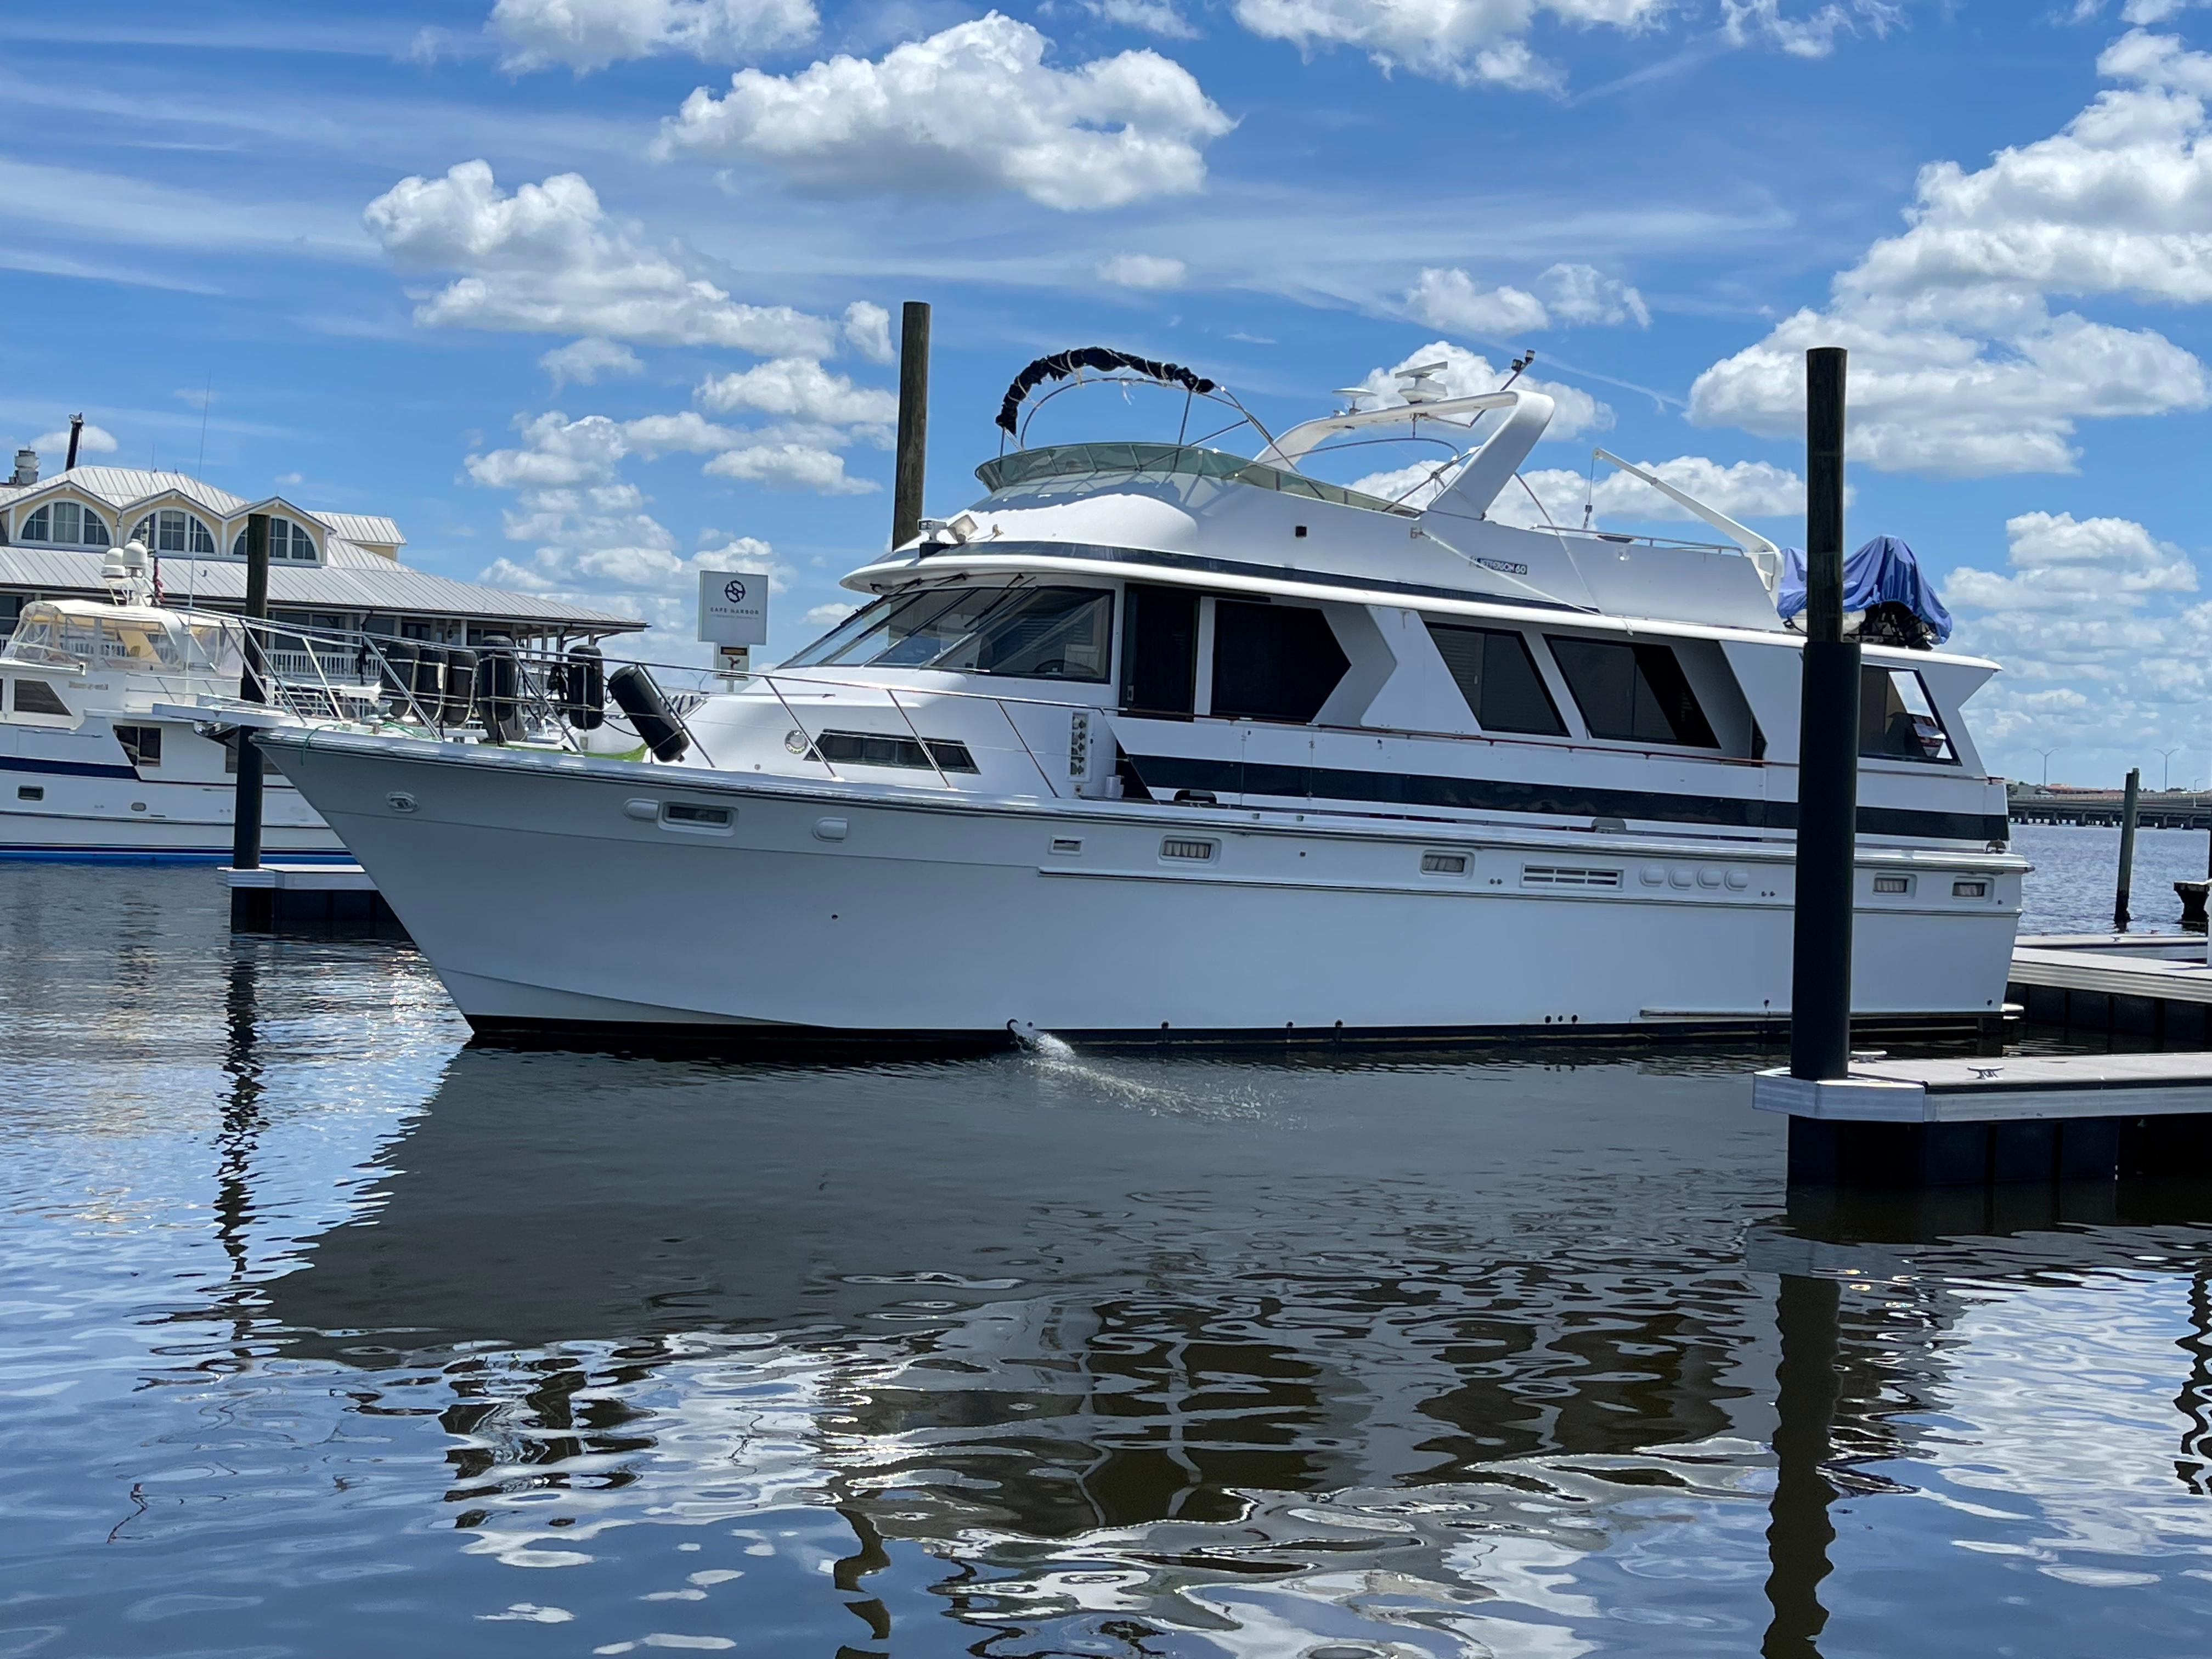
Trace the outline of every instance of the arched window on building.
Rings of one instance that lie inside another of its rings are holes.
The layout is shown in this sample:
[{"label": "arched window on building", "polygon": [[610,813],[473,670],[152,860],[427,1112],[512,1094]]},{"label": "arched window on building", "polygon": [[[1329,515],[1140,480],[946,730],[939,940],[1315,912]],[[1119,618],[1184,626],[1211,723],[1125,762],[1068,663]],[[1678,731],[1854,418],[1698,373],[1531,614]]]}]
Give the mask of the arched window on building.
[{"label": "arched window on building", "polygon": [[64,546],[106,548],[109,544],[109,527],[100,514],[73,501],[52,502],[32,514],[23,525],[20,535],[21,541]]},{"label": "arched window on building", "polygon": [[154,553],[212,557],[216,554],[215,538],[207,526],[195,515],[176,509],[161,509],[142,519],[131,535]]},{"label": "arched window on building", "polygon": [[[270,526],[270,556],[272,562],[313,562],[317,557],[313,536],[305,527],[284,517],[272,515]],[[246,556],[246,533],[242,528],[234,540],[233,557],[243,559]]]}]

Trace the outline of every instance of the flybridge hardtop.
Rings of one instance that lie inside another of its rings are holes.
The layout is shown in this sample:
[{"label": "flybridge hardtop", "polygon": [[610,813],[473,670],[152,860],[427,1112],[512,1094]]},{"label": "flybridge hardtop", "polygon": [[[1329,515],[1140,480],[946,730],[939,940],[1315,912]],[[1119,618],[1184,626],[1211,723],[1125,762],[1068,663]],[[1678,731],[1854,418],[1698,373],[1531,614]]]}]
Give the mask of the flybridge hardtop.
[{"label": "flybridge hardtop", "polygon": [[[1509,491],[1526,492],[1517,471],[1553,419],[1554,400],[1526,387],[1447,398],[1425,371],[1408,371],[1395,399],[1362,392],[1349,407],[1273,434],[1222,386],[1183,368],[1096,347],[1042,357],[1017,377],[1004,399],[997,424],[1019,441],[1043,404],[1080,385],[1137,379],[1184,392],[1183,431],[1174,442],[1081,442],[1012,449],[977,469],[988,495],[951,520],[927,521],[921,537],[848,579],[848,586],[880,593],[914,578],[925,560],[939,571],[1041,557],[1153,568],[1166,580],[1259,576],[1305,586],[1676,622],[1766,633],[1783,627],[1773,601],[1782,560],[1774,544],[1638,469],[1614,461],[1729,536],[1728,544],[1703,544],[1620,536],[1550,524],[1532,495],[1538,528],[1504,522],[1498,504]],[[1450,455],[1401,499],[1387,499],[1311,476],[1304,465],[1341,443],[1369,444],[1380,438],[1445,443]],[[1201,407],[1249,429],[1252,457],[1218,447],[1218,431],[1192,441]],[[1054,380],[1067,382],[1031,403],[1029,394]]]},{"label": "flybridge hardtop", "polygon": [[[778,668],[678,696],[608,678],[653,759],[434,741],[354,731],[272,730],[264,739],[286,773],[346,840],[480,1033],[1003,1040],[1011,1024],[1114,1039],[1422,1037],[1472,1031],[1765,1026],[1788,1012],[1802,646],[1776,612],[1780,549],[1658,478],[1638,474],[1729,539],[1706,546],[1503,520],[1553,402],[1520,386],[1455,398],[1416,371],[1391,401],[1366,398],[1243,447],[1223,447],[1200,411],[1250,420],[1231,394],[1194,371],[1096,348],[1040,360],[1018,377],[1001,410],[1014,446],[979,469],[986,495],[847,578],[872,600]],[[2006,850],[2005,790],[1977,754],[1966,706],[1994,664],[1877,642],[1863,653],[1854,997],[1861,1012],[1913,1026],[1976,1025],[1999,1017],[2025,864]],[[1135,378],[1181,394],[1173,441],[1028,443],[1036,412],[1080,385]],[[1448,455],[1393,500],[1306,471],[1325,448],[1402,433],[1447,437]],[[564,896],[559,927],[516,928],[546,890]]]}]

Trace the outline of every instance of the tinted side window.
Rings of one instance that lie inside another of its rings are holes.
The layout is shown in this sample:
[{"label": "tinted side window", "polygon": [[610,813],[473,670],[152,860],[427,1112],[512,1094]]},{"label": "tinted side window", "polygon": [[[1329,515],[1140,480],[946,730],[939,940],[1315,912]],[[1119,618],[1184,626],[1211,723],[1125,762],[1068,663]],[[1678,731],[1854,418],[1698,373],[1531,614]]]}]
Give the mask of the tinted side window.
[{"label": "tinted side window", "polygon": [[67,705],[46,682],[31,679],[20,679],[15,682],[14,708],[20,713],[68,717],[70,712]]},{"label": "tinted side window", "polygon": [[1198,595],[1192,590],[1133,584],[1126,589],[1121,677],[1121,706],[1128,712],[1188,716],[1194,710],[1198,607]]},{"label": "tinted side window", "polygon": [[1601,739],[1713,748],[1719,745],[1673,650],[1666,645],[1550,636],[1550,646],[1592,735]]},{"label": "tinted side window", "polygon": [[1223,599],[1216,602],[1212,711],[1215,716],[1304,723],[1313,720],[1350,666],[1322,612],[1312,609]]},{"label": "tinted side window", "polygon": [[1431,623],[1427,626],[1470,710],[1486,731],[1564,736],[1565,729],[1522,635],[1515,630],[1480,629]]}]

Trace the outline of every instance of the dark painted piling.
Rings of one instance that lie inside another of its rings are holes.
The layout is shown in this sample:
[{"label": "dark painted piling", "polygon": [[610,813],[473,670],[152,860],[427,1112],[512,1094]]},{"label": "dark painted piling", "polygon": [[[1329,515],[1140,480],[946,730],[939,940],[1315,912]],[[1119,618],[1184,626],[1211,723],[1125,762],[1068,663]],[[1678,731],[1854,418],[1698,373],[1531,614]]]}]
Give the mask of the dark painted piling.
[{"label": "dark painted piling", "polygon": [[1792,979],[1791,1074],[1803,1079],[1842,1079],[1849,1066],[1860,647],[1842,638],[1846,352],[1839,348],[1818,348],[1807,352],[1807,641],[1803,647]]},{"label": "dark painted piling", "polygon": [[[248,515],[246,535],[247,562],[240,701],[255,703],[269,702],[263,639],[252,622],[267,619],[270,563],[270,516],[263,513]],[[237,763],[234,807],[233,868],[242,871],[258,869],[261,865],[264,803],[264,763],[252,728],[241,726],[236,733]],[[269,926],[273,902],[270,889],[234,886],[231,890],[231,924],[234,931],[262,931]]]},{"label": "dark painted piling", "polygon": [[2114,932],[2126,933],[2130,921],[2130,903],[2135,844],[2140,804],[2140,769],[2131,769],[2127,775],[2122,812],[2120,848],[2116,895]]},{"label": "dark painted piling", "polygon": [[931,308],[926,302],[907,301],[902,307],[896,457],[892,546],[900,546],[919,535],[925,488]]}]

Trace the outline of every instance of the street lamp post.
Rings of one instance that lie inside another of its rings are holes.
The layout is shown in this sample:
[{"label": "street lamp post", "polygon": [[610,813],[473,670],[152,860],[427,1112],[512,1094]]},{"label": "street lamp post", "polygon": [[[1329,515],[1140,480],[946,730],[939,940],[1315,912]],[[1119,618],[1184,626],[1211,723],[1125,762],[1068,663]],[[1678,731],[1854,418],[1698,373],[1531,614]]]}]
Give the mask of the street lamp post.
[{"label": "street lamp post", "polygon": [[2056,747],[2035,750],[2042,758],[2043,764],[2041,781],[2043,786],[2048,787],[2049,758],[2058,750]]},{"label": "street lamp post", "polygon": [[2162,775],[2161,793],[2170,787],[2171,760],[2172,756],[2182,751],[2182,745],[2169,749],[2160,750],[2156,751],[2161,754],[2164,763]]}]

